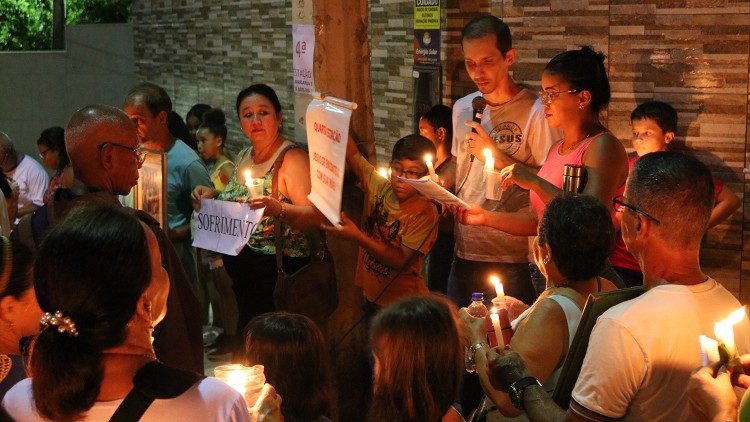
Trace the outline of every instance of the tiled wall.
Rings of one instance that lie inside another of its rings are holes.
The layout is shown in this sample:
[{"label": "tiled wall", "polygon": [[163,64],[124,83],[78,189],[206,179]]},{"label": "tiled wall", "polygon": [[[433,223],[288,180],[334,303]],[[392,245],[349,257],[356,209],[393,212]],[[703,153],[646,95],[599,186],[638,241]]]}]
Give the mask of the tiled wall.
[{"label": "tiled wall", "polygon": [[236,151],[248,145],[248,141],[238,128],[235,107],[236,94],[243,88],[255,83],[267,83],[276,90],[285,112],[284,133],[291,136],[293,132],[293,99],[291,75],[291,0],[258,0],[250,2],[237,0],[212,1],[170,0],[133,1],[133,21],[135,44],[136,70],[141,80],[147,80],[163,86],[172,97],[175,110],[183,116],[194,103],[201,102],[223,108],[228,119],[230,148]]}]

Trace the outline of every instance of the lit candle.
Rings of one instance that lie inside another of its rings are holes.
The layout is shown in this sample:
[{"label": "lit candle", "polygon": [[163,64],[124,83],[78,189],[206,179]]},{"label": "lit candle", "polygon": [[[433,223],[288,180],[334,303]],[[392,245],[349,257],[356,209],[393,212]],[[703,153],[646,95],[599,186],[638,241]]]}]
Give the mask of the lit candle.
[{"label": "lit candle", "polygon": [[721,356],[722,346],[723,346],[727,355],[727,363],[734,358],[737,357],[737,352],[734,337],[734,325],[742,320],[745,315],[745,311],[744,306],[730,314],[726,319],[715,323],[714,333],[719,343],[719,351]]},{"label": "lit candle", "polygon": [[715,340],[704,335],[699,335],[699,341],[701,349],[701,360],[702,366],[707,366],[712,363],[720,361],[720,358],[718,352],[718,342]]},{"label": "lit candle", "polygon": [[494,158],[490,149],[488,148],[484,148],[483,150],[483,154],[485,158],[485,171],[490,171],[494,172]]},{"label": "lit candle", "polygon": [[492,307],[490,314],[490,316],[495,334],[497,341],[497,346],[501,348],[505,347],[504,339],[502,333],[502,328],[500,322],[500,317],[498,312],[498,308]]},{"label": "lit candle", "polygon": [[378,170],[378,172],[383,178],[388,179],[389,177],[389,173],[390,173],[385,167],[380,167]]},{"label": "lit candle", "polygon": [[493,304],[496,306],[503,306],[504,308],[506,302],[505,297],[503,285],[500,280],[500,278],[496,275],[490,275],[489,279],[494,288],[496,292],[496,298],[492,299]]},{"label": "lit candle", "polygon": [[425,154],[424,156],[424,160],[428,169],[429,175],[431,180],[437,183],[439,180],[438,175],[436,174],[432,159],[432,155],[430,154]]},{"label": "lit candle", "polygon": [[484,172],[486,176],[486,190],[485,195],[486,199],[494,200],[498,200],[500,199],[496,192],[497,176],[499,175],[495,172],[494,163],[494,158],[490,149],[485,147],[483,150],[483,154],[485,158]]},{"label": "lit candle", "polygon": [[244,172],[245,184],[247,188],[248,194],[250,199],[258,198],[263,196],[263,179],[258,178],[254,179],[252,177],[251,170],[247,168]]},{"label": "lit candle", "polygon": [[251,171],[250,169],[246,169],[244,172],[245,184],[248,188],[249,189],[250,189],[252,182],[252,176]]},{"label": "lit candle", "polygon": [[218,365],[214,370],[214,377],[224,382],[240,393],[244,399],[248,409],[255,405],[265,383],[264,368],[261,364],[249,367],[239,364]]}]

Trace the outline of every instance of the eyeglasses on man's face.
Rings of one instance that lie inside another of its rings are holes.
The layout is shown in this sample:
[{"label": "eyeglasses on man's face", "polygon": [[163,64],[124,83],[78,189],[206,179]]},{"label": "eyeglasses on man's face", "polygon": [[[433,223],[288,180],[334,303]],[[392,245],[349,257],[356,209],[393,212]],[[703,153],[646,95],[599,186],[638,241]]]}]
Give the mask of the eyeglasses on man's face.
[{"label": "eyeglasses on man's face", "polygon": [[623,212],[626,208],[636,213],[644,216],[654,221],[657,225],[661,223],[659,220],[643,210],[639,208],[629,204],[623,201],[624,197],[623,195],[618,195],[612,199],[613,204],[615,211],[619,212]]},{"label": "eyeglasses on man's face", "polygon": [[108,146],[117,147],[128,150],[133,153],[137,163],[139,167],[142,165],[145,160],[146,156],[146,152],[138,147],[133,148],[120,144],[112,142],[105,142],[98,145],[100,153],[104,147]]},{"label": "eyeglasses on man's face", "polygon": [[577,89],[562,91],[557,91],[549,89],[547,90],[543,90],[539,92],[540,99],[543,104],[549,106],[560,94],[567,93],[577,93],[581,91]]}]

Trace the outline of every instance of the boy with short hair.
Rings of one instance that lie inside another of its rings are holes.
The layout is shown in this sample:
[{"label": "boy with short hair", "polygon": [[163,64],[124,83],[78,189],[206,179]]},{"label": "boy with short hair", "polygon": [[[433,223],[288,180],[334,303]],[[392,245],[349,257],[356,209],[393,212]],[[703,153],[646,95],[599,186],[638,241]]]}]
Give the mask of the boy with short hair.
[{"label": "boy with short hair", "polygon": [[435,147],[426,137],[414,134],[399,139],[394,146],[390,163],[390,176],[384,177],[359,153],[351,137],[348,141],[346,154],[347,162],[360,181],[365,192],[366,202],[364,212],[364,221],[362,230],[343,213],[340,230],[330,226],[323,226],[328,232],[357,242],[360,246],[355,280],[355,284],[361,287],[367,301],[382,307],[402,298],[416,294],[424,294],[428,292],[425,281],[421,273],[424,258],[436,240],[438,215],[435,205],[423,197],[413,187],[397,178],[417,179],[427,175],[428,170],[423,159],[425,154],[436,155]]},{"label": "boy with short hair", "polygon": [[[636,154],[629,159],[629,169],[631,169],[637,160],[644,155],[649,153],[667,150],[670,142],[674,140],[677,126],[677,112],[670,104],[660,101],[648,101],[636,107],[632,112],[630,117],[633,137],[632,142]],[[625,247],[622,237],[618,235],[611,259],[613,267],[623,279],[627,286],[642,285],[642,274],[638,264]],[[741,201],[732,190],[725,186],[721,180],[714,176],[715,196],[715,204],[709,220],[709,228],[713,227],[731,216],[741,206]]]}]

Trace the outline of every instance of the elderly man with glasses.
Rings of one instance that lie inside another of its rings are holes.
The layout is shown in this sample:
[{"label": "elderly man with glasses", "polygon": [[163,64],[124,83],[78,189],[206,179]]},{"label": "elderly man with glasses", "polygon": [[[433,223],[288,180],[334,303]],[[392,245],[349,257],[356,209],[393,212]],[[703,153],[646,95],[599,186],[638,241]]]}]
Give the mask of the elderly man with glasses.
[{"label": "elderly man with glasses", "polygon": [[[714,323],[725,318],[741,306],[738,300],[720,284],[701,270],[699,256],[701,240],[707,229],[714,202],[714,184],[710,171],[698,159],[675,152],[658,152],[645,155],[636,163],[628,179],[624,196],[612,199],[616,210],[621,212],[623,240],[643,270],[645,293],[608,310],[597,320],[567,413],[556,405],[525,369],[516,352],[493,349],[488,356],[493,385],[514,395],[518,404],[532,421],[585,420],[698,420],[699,416],[692,413],[685,392],[692,370],[701,366],[699,335],[713,336]],[[750,352],[750,320],[745,316],[734,328],[737,348],[740,353]]]},{"label": "elderly man with glasses", "polygon": [[[121,206],[117,195],[127,195],[139,179],[139,169],[143,161],[135,125],[121,110],[105,105],[90,105],[79,110],[73,114],[65,130],[65,145],[76,177],[85,186],[86,192],[80,195],[68,190],[61,191],[55,199],[21,220],[11,236],[35,251],[49,229],[55,225],[69,212],[80,204],[95,202]],[[169,366],[203,373],[203,356],[200,311],[201,307],[193,293],[186,274],[181,265],[174,248],[155,220],[144,212],[138,210],[138,216],[154,233],[158,239],[162,258],[162,264],[169,274],[170,288],[165,319],[154,329],[154,346],[158,360]],[[95,254],[90,259],[97,259]]]}]

